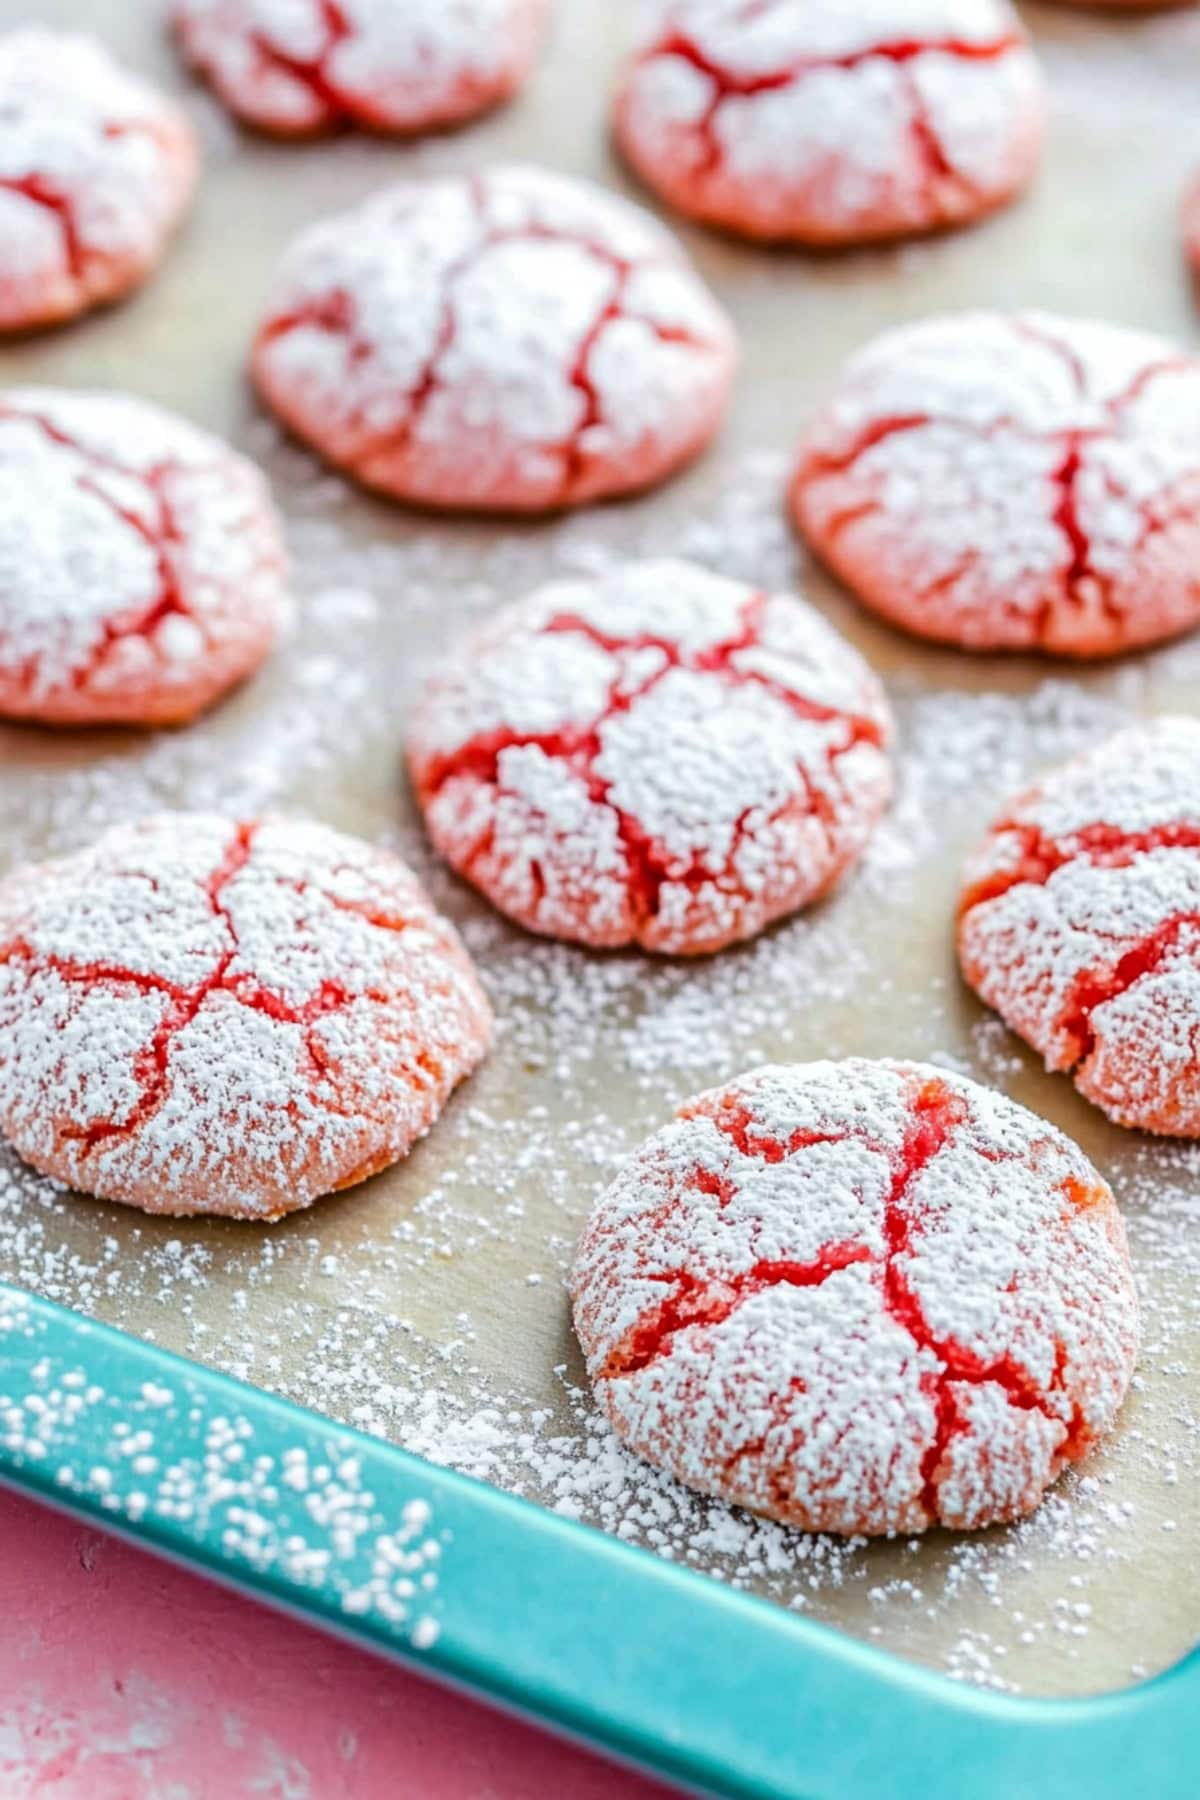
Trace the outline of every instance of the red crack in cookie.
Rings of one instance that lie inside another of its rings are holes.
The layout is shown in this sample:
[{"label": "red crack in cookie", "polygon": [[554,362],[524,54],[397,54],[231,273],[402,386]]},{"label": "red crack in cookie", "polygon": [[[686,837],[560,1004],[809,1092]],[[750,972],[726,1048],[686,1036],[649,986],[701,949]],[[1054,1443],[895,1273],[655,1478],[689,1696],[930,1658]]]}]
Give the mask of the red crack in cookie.
[{"label": "red crack in cookie", "polygon": [[890,795],[890,714],[878,683],[861,659],[813,610],[795,597],[767,594],[685,563],[666,560],[626,566],[600,578],[559,580],[500,612],[453,653],[416,710],[408,743],[415,788],[437,849],[500,909],[534,931],[597,947],[631,944],[679,955],[709,952],[746,937],[827,891],[860,853]]},{"label": "red crack in cookie", "polygon": [[295,432],[359,479],[398,498],[444,507],[538,512],[643,488],[665,477],[704,448],[721,421],[736,355],[732,329],[670,237],[647,214],[597,187],[532,167],[516,166],[388,188],[354,210],[302,233],[287,258],[254,349],[254,374],[265,399]]},{"label": "red crack in cookie", "polygon": [[285,561],[281,532],[265,482],[255,466],[188,422],[125,395],[46,389],[0,391],[0,716],[62,724],[166,724],[189,719],[262,664],[285,616]]},{"label": "red crack in cookie", "polygon": [[966,981],[1045,1058],[1048,1069],[1071,1073],[1079,1090],[1118,1123],[1162,1134],[1200,1137],[1200,723],[1183,717],[1133,727],[1045,777],[1008,807],[968,865],[960,904],[959,953]]},{"label": "red crack in cookie", "polygon": [[924,232],[977,219],[1013,197],[1035,171],[1043,135],[1042,81],[1024,31],[1006,0],[739,0],[656,0],[641,47],[624,76],[615,104],[615,135],[628,161],[650,186],[681,212],[749,237],[823,245],[843,244]]},{"label": "red crack in cookie", "polygon": [[345,123],[404,135],[460,123],[508,97],[525,80],[536,50],[549,0],[173,0],[172,19],[181,49],[234,113],[263,130],[286,136],[307,136]]},{"label": "red crack in cookie", "polygon": [[170,234],[187,205],[196,181],[198,158],[191,127],[178,107],[114,63],[103,46],[85,37],[24,28],[0,39],[0,332],[58,323],[138,287],[158,261]]},{"label": "red crack in cookie", "polygon": [[858,1060],[762,1068],[689,1103],[635,1154],[595,1207],[577,1251],[571,1282],[575,1323],[596,1395],[618,1435],[636,1452],[694,1488],[805,1529],[852,1534],[913,1533],[936,1524],[973,1530],[1030,1513],[1066,1463],[1078,1460],[1113,1423],[1131,1378],[1137,1342],[1137,1306],[1122,1224],[1109,1189],[1069,1139],[1010,1100],[929,1065]]},{"label": "red crack in cookie", "polygon": [[0,884],[0,1130],[34,1167],[88,1193],[169,1214],[209,1213],[269,1220],[362,1180],[400,1158],[434,1122],[451,1091],[477,1064],[489,1043],[490,1013],[468,958],[451,927],[434,912],[412,874],[391,855],[317,824],[277,818],[245,824],[206,814],[164,814],[110,831],[95,846],[57,861],[18,869]]},{"label": "red crack in cookie", "polygon": [[1116,326],[1037,315],[971,313],[903,327],[880,336],[848,364],[834,395],[802,443],[791,491],[793,517],[811,544],[866,604],[918,635],[974,649],[1038,649],[1083,658],[1115,654],[1187,630],[1200,618],[1200,362],[1159,338]]}]

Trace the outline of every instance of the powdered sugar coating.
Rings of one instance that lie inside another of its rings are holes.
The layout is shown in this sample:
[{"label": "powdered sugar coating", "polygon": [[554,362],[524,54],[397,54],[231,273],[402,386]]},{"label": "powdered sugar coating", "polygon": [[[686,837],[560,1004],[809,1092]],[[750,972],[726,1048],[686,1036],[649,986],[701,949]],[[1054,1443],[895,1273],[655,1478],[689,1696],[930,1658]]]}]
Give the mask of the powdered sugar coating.
[{"label": "powdered sugar coating", "polygon": [[432,1125],[452,1089],[481,1060],[490,1036],[490,1011],[465,951],[405,866],[389,854],[318,824],[278,818],[242,823],[211,814],[165,813],[109,832],[92,847],[50,863],[21,867],[0,883],[0,1128],[29,1163],[83,1191],[167,1214],[212,1213],[270,1220],[365,1178],[398,1159]]},{"label": "powdered sugar coating", "polygon": [[31,388],[0,392],[0,716],[63,724],[165,724],[191,718],[260,665],[276,637],[287,611],[283,534],[265,482],[257,467],[190,423],[129,395]]},{"label": "powdered sugar coating", "polygon": [[1043,1056],[1049,1069],[1072,1073],[1079,1090],[1120,1124],[1165,1134],[1200,1137],[1200,722],[1174,716],[1131,728],[1046,776],[1007,808],[967,867],[960,908],[959,951],[966,980]]},{"label": "powdered sugar coating", "polygon": [[828,890],[861,851],[890,796],[890,714],[880,686],[857,654],[809,606],[789,595],[771,595],[687,563],[665,559],[621,566],[600,577],[556,580],[502,610],[450,656],[415,712],[407,745],[414,782],[435,846],[503,911],[535,931],[603,948],[631,943],[673,954],[707,953],[744,938]]},{"label": "powdered sugar coating", "polygon": [[252,367],[262,395],[291,429],[362,480],[399,498],[446,507],[539,512],[646,487],[698,454],[718,428],[735,362],[733,330],[668,235],[646,213],[597,187],[530,166],[513,166],[387,188],[353,210],[304,231],[287,255],[256,342]]},{"label": "powdered sugar coating", "polygon": [[804,436],[791,488],[792,514],[811,544],[868,605],[917,634],[975,649],[1036,648],[1080,658],[1110,655],[1187,630],[1200,618],[1200,362],[1157,336],[1116,326],[1035,313],[1008,315],[975,312],[922,322],[884,333],[850,361],[830,402]]},{"label": "powdered sugar coating", "polygon": [[307,136],[347,122],[378,131],[410,134],[458,123],[507,98],[523,81],[533,60],[549,0],[173,0],[172,21],[182,50],[236,115],[261,128],[284,136]]},{"label": "powdered sugar coating", "polygon": [[1122,1224],[1110,1191],[1070,1140],[1008,1099],[925,1064],[854,1061],[765,1066],[690,1102],[639,1150],[597,1204],[579,1245],[571,1282],[575,1322],[597,1396],[619,1435],[639,1453],[693,1487],[810,1530],[871,1534],[919,1532],[936,1523],[970,1530],[1028,1514],[1066,1463],[1078,1459],[1112,1425],[1133,1372],[1138,1312]]},{"label": "powdered sugar coating", "polygon": [[1031,178],[1041,150],[1044,108],[1040,73],[1020,22],[1005,0],[797,0],[658,0],[648,8],[644,36],[617,93],[614,118],[618,142],[633,167],[663,197],[686,214],[754,238],[832,245],[923,232],[977,218],[1011,198]]},{"label": "powdered sugar coating", "polygon": [[0,38],[0,275],[0,332],[56,323],[123,294],[140,284],[157,262],[195,187],[199,157],[190,124],[175,105],[117,65],[100,44],[84,36],[27,28]]}]

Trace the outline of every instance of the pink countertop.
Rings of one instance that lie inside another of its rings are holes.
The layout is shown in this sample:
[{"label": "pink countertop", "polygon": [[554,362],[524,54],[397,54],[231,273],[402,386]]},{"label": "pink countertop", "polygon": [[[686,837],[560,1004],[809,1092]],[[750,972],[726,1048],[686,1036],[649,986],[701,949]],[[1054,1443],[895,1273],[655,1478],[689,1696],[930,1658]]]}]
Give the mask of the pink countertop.
[{"label": "pink countertop", "polygon": [[268,1611],[29,1502],[0,1490],[0,1795],[5,1800],[337,1800],[669,1800],[666,1789],[623,1772]]}]

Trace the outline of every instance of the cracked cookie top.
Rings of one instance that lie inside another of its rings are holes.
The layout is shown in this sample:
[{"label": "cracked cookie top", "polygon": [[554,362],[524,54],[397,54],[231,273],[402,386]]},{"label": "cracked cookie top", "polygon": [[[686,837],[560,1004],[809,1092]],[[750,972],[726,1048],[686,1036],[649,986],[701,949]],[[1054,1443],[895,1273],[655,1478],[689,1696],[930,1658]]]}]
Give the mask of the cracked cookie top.
[{"label": "cracked cookie top", "polygon": [[466,953],[405,866],[389,854],[318,824],[277,818],[242,823],[209,814],[166,813],[112,830],[91,847],[53,862],[20,868],[0,882],[0,1129],[30,1164],[82,1191],[162,1213],[274,1218],[365,1178],[396,1160],[432,1125],[453,1087],[479,1063],[490,1038],[490,1012]]},{"label": "cracked cookie top", "polygon": [[0,37],[0,297],[0,331],[22,330],[62,321],[131,290],[145,278],[158,259],[195,186],[199,160],[191,127],[179,108],[113,61],[101,44],[84,36],[27,28]]},{"label": "cracked cookie top", "polygon": [[1132,1374],[1138,1332],[1136,1299],[1122,1225],[1110,1191],[1078,1149],[1057,1130],[1006,1098],[930,1065],[857,1060],[762,1068],[690,1102],[636,1153],[593,1209],[570,1277],[576,1327],[597,1397],[622,1439],[692,1487],[806,1529],[853,1534],[914,1533],[936,1524],[975,1529],[1028,1514],[1066,1463],[1080,1458],[1113,1423]]},{"label": "cracked cookie top", "polygon": [[501,166],[473,176],[450,176],[387,188],[356,208],[305,230],[286,257],[253,351],[254,376],[265,399],[296,433],[361,480],[398,498],[449,508],[542,512],[651,485],[700,452],[720,423],[735,360],[733,330],[671,239],[647,213],[592,185],[530,166]]},{"label": "cracked cookie top", "polygon": [[725,0],[658,0],[646,9],[644,34],[617,92],[614,117],[617,140],[630,163],[655,191],[684,213],[748,237],[816,244],[852,243],[928,231],[978,218],[1009,199],[1033,175],[1043,140],[1043,84],[1025,32],[1005,0]]},{"label": "cracked cookie top", "polygon": [[683,562],[665,559],[618,567],[601,577],[558,580],[500,611],[448,658],[415,711],[407,744],[414,783],[433,841],[450,862],[506,913],[534,931],[602,948],[633,943],[668,953],[702,954],[746,937],[828,890],[861,851],[890,796],[890,714],[880,686],[862,659],[814,610],[793,596],[770,594]]},{"label": "cracked cookie top", "polygon": [[147,403],[121,394],[29,388],[0,394],[0,716],[68,724],[162,724],[186,721],[262,664],[287,613],[283,533],[259,469],[214,437]]},{"label": "cracked cookie top", "polygon": [[379,132],[414,133],[459,123],[509,96],[526,76],[533,59],[549,0],[173,0],[171,18],[182,51],[234,113],[257,127],[284,136],[309,136],[347,123]]},{"label": "cracked cookie top", "polygon": [[970,985],[1045,1058],[1048,1069],[1071,1073],[1079,1090],[1120,1124],[1167,1135],[1200,1136],[1200,722],[1170,716],[1129,729],[1045,776],[1007,808],[967,867],[960,903],[958,937],[962,968]]},{"label": "cracked cookie top", "polygon": [[886,332],[853,358],[801,446],[790,493],[796,523],[817,551],[867,604],[918,635],[975,649],[1040,649],[1077,657],[1103,657],[1192,628],[1200,616],[1200,361],[1161,338],[1117,326],[1040,314],[967,314],[934,319]]}]

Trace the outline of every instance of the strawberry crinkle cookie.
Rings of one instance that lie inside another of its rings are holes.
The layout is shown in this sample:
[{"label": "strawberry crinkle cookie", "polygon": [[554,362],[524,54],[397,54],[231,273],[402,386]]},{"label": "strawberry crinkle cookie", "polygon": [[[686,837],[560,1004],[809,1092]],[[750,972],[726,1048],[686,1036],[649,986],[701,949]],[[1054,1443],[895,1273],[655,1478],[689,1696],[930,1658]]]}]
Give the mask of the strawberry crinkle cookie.
[{"label": "strawberry crinkle cookie", "polygon": [[183,54],[209,81],[231,111],[254,126],[282,136],[310,136],[346,123],[385,133],[410,134],[455,125],[510,97],[530,72],[549,0],[173,0],[171,19]]},{"label": "strawberry crinkle cookie", "polygon": [[966,313],[889,330],[850,360],[831,399],[803,439],[789,493],[794,520],[811,545],[867,605],[915,634],[970,649],[1035,649],[1081,658],[1112,655],[1186,631],[1200,619],[1200,361],[1158,337],[1120,327],[1041,314]]},{"label": "strawberry crinkle cookie", "polygon": [[1072,1142],[1019,1105],[966,1079],[923,1064],[856,1060],[761,1068],[692,1101],[637,1151],[591,1213],[570,1277],[575,1323],[597,1398],[622,1441],[693,1488],[805,1529],[850,1534],[916,1533],[935,1525],[974,1530],[1029,1514],[1065,1465],[1080,1459],[1113,1424],[1132,1376],[1138,1333],[1136,1296],[1121,1221],[1110,1191]]},{"label": "strawberry crinkle cookie", "polygon": [[0,394],[0,717],[63,724],[158,725],[186,721],[256,669],[266,657],[287,614],[282,531],[259,469],[213,437],[150,404],[120,394],[28,388]]},{"label": "strawberry crinkle cookie", "polygon": [[614,117],[617,142],[634,170],[663,198],[686,215],[751,238],[819,245],[850,244],[934,230],[977,219],[1012,198],[1032,177],[1043,142],[1043,83],[1026,34],[1005,0],[760,0],[659,0],[648,12],[646,32],[617,92]]},{"label": "strawberry crinkle cookie", "polygon": [[288,253],[255,345],[252,367],[262,396],[293,431],[365,483],[400,499],[446,508],[540,512],[644,488],[698,455],[718,429],[736,360],[733,330],[671,238],[642,210],[589,184],[528,166],[504,166],[473,177],[451,176],[388,188],[348,213],[308,228]]},{"label": "strawberry crinkle cookie", "polygon": [[433,1124],[451,1091],[479,1062],[490,1039],[490,1012],[469,960],[451,927],[435,913],[411,872],[392,855],[315,823],[275,818],[246,823],[206,814],[164,814],[110,831],[91,847],[53,862],[19,868],[0,883],[0,1129],[31,1165],[85,1192],[159,1213],[272,1219],[370,1177],[402,1156]]},{"label": "strawberry crinkle cookie", "polygon": [[792,596],[768,594],[686,563],[664,560],[623,566],[598,578],[557,580],[501,611],[448,658],[415,711],[407,748],[416,791],[436,848],[502,911],[533,931],[599,948],[634,944],[670,954],[704,954],[741,940],[826,892],[859,855],[890,796],[890,713],[879,684],[856,652],[810,607]]},{"label": "strawberry crinkle cookie", "polygon": [[0,37],[0,302],[0,331],[17,331],[57,323],[119,297],[140,285],[156,264],[192,195],[198,173],[198,154],[191,126],[177,106],[116,64],[100,44],[86,37],[29,27]]},{"label": "strawberry crinkle cookie", "polygon": [[1071,1073],[1079,1091],[1119,1124],[1161,1134],[1200,1138],[1200,722],[1180,717],[1135,726],[1045,776],[1007,808],[967,867],[959,908],[958,945],[963,974],[975,991],[1044,1058],[1048,1069]]}]

